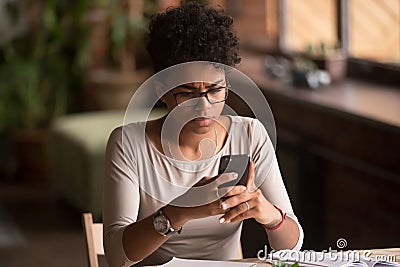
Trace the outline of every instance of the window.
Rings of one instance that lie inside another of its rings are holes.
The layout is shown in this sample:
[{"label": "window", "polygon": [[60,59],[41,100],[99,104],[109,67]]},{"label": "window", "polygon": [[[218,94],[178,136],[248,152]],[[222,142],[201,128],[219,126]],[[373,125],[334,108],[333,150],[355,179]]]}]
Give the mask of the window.
[{"label": "window", "polygon": [[283,48],[286,50],[300,52],[310,51],[320,52],[319,50],[327,48],[333,48],[337,45],[338,41],[336,14],[336,0],[286,0],[283,5],[284,11],[283,16],[284,32],[282,42]]},{"label": "window", "polygon": [[336,47],[343,47],[350,57],[388,64],[398,64],[400,67],[400,0],[279,0],[280,8],[280,44],[282,49],[291,51],[302,52],[312,50],[328,49]]},{"label": "window", "polygon": [[353,57],[388,63],[400,63],[400,0],[348,0],[348,49],[349,55]]}]

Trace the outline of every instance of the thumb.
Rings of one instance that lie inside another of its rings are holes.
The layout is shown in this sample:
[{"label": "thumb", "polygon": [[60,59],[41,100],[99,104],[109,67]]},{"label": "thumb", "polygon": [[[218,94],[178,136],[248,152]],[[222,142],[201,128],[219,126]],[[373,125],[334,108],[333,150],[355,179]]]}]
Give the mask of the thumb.
[{"label": "thumb", "polygon": [[195,187],[203,186],[212,182],[215,180],[215,177],[212,177],[206,176],[204,177],[195,184],[192,186]]},{"label": "thumb", "polygon": [[216,183],[217,181],[217,186],[220,187],[220,186],[225,187],[231,185],[235,185],[236,180],[238,176],[239,175],[235,172],[230,172],[228,173],[223,173],[220,175],[215,178],[217,178]]},{"label": "thumb", "polygon": [[251,190],[253,190],[255,188],[254,183],[255,170],[254,163],[253,161],[250,161],[248,167],[249,165],[248,172],[248,179],[246,185],[247,188]]}]

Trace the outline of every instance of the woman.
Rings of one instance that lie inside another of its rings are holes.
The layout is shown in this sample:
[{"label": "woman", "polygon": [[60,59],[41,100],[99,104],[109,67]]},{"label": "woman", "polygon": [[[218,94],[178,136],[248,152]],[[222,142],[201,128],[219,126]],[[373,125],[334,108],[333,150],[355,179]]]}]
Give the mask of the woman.
[{"label": "woman", "polygon": [[[241,224],[244,219],[253,218],[265,229],[270,245],[275,249],[300,249],[303,239],[302,229],[292,209],[279,169],[271,142],[264,127],[258,120],[235,116],[220,116],[230,88],[223,65],[233,66],[241,61],[238,55],[238,40],[232,28],[232,19],[220,11],[190,2],[153,17],[150,27],[150,38],[148,49],[156,72],[173,69],[169,67],[179,63],[201,61],[197,63],[185,65],[162,81],[155,82],[155,86],[161,100],[167,105],[168,115],[156,120],[129,124],[114,130],[109,139],[106,155],[106,170],[103,215],[105,253],[110,266],[148,265],[164,263],[174,256],[184,258],[227,260],[239,257]],[[217,186],[237,178],[235,172],[217,176],[220,157],[231,154],[249,154],[251,158],[246,186],[234,185],[223,191]],[[183,77],[193,82],[172,84]]]}]

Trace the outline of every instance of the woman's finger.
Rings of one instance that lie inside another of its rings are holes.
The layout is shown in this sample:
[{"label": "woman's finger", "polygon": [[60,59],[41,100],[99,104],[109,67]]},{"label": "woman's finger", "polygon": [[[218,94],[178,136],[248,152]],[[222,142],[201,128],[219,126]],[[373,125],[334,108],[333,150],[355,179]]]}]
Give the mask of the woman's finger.
[{"label": "woman's finger", "polygon": [[246,191],[242,192],[244,193],[239,194],[226,198],[224,198],[221,204],[221,207],[226,210],[228,209],[232,209],[244,202],[251,200],[252,196]]},{"label": "woman's finger", "polygon": [[241,186],[234,186],[218,188],[218,196],[225,198],[229,197],[243,193],[246,189],[246,188],[247,187],[239,185]]},{"label": "woman's finger", "polygon": [[243,202],[231,209],[227,212],[220,218],[220,222],[223,223],[228,223],[237,221],[241,219],[250,218],[251,216],[250,212],[252,208],[251,201],[246,201],[244,202]]},{"label": "woman's finger", "polygon": [[213,177],[209,177],[207,176],[205,177],[204,177],[194,185],[193,186],[193,187],[197,187],[205,185],[213,181],[214,180]]},{"label": "woman's finger", "polygon": [[250,161],[249,164],[248,181],[247,179],[246,187],[249,189],[253,189],[254,183],[255,170],[254,163],[253,161]]},{"label": "woman's finger", "polygon": [[207,176],[204,177],[196,183],[193,187],[198,187],[206,185],[216,181],[217,186],[218,186],[224,183],[231,182],[237,179],[237,173],[233,172],[228,172],[230,173],[222,173],[221,175],[213,176],[215,177]]},{"label": "woman's finger", "polygon": [[238,176],[239,175],[235,172],[229,172],[227,173],[223,173],[217,176],[215,176],[216,183],[218,187],[223,187],[224,184],[228,184],[236,180]]},{"label": "woman's finger", "polygon": [[231,219],[230,220],[231,223],[239,222],[253,217],[252,212],[252,210],[239,214],[235,217]]}]

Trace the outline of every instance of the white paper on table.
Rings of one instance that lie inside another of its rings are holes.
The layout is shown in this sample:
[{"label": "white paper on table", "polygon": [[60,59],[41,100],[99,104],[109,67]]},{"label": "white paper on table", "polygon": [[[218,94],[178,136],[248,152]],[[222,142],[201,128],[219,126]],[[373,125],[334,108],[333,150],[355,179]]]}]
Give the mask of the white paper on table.
[{"label": "white paper on table", "polygon": [[191,267],[205,267],[203,266],[212,267],[251,267],[256,266],[256,263],[242,262],[219,261],[205,260],[197,260],[187,259],[175,258],[175,257],[170,261],[162,265],[159,266],[162,267],[186,267],[190,266]]}]

